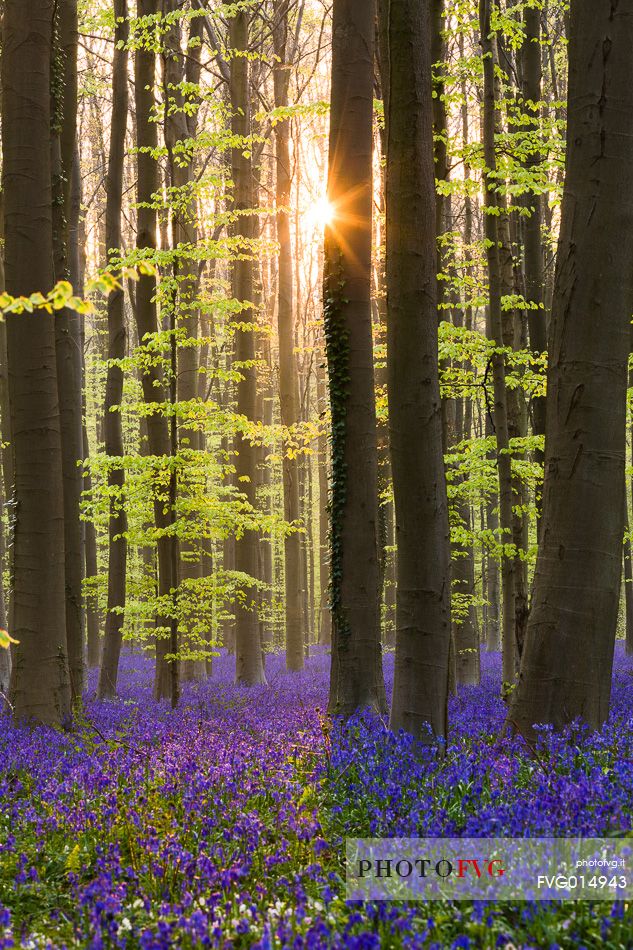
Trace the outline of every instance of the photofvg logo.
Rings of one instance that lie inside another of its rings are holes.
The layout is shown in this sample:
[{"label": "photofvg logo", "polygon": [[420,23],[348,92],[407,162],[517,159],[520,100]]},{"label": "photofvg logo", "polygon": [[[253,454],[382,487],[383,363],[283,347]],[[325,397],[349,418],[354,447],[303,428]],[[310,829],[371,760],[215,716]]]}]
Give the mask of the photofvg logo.
[{"label": "photofvg logo", "polygon": [[377,858],[373,861],[369,859],[360,859],[358,863],[360,877],[375,875],[377,879],[395,877],[401,879],[408,879],[416,875],[422,878],[434,875],[439,878],[446,879],[455,874],[460,878],[464,878],[469,873],[474,873],[478,879],[487,874],[489,878],[505,874],[501,859],[497,858],[489,860],[485,858],[459,857],[456,864],[446,858],[441,858],[438,862],[428,858],[417,858],[412,861],[406,858],[396,860],[389,858],[383,859]]},{"label": "photofvg logo", "polygon": [[442,899],[461,900],[485,899],[532,900],[596,900],[631,899],[633,895],[633,839],[347,839],[346,896],[348,900],[401,900],[418,901]]}]

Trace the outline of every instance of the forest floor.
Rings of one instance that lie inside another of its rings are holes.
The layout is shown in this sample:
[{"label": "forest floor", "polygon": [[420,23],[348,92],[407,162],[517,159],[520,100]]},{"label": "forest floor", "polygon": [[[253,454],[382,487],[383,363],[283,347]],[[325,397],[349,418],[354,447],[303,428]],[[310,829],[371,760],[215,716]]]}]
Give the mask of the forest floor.
[{"label": "forest floor", "polygon": [[[302,674],[286,674],[282,657],[267,657],[268,688],[242,689],[232,685],[232,658],[221,656],[208,683],[186,686],[177,712],[151,700],[152,665],[148,657],[126,654],[117,702],[86,701],[85,718],[74,733],[16,727],[7,716],[0,719],[0,947],[222,947],[295,948],[498,947],[625,948],[633,946],[633,907],[618,903],[345,904],[342,880],[345,836],[514,836],[619,835],[633,827],[633,663],[617,649],[611,721],[596,735],[577,727],[564,737],[542,732],[535,756],[518,740],[498,739],[505,706],[498,697],[499,657],[485,656],[482,686],[462,689],[449,708],[452,725],[448,753],[441,761],[375,722],[360,720],[332,735],[323,716],[327,693],[328,656],[313,656]],[[390,680],[394,660],[387,656],[386,671]]]}]

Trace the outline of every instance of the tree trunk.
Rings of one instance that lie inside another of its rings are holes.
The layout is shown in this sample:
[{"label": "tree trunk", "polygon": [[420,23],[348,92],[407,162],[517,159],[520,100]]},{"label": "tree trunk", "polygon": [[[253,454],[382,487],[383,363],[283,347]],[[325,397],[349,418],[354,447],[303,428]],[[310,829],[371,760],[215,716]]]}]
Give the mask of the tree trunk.
[{"label": "tree trunk", "polygon": [[[137,248],[150,254],[156,247],[157,214],[152,206],[153,196],[158,190],[158,169],[154,153],[157,147],[157,125],[153,119],[156,73],[155,51],[141,45],[135,53],[135,98],[138,154],[137,159],[138,185]],[[156,527],[160,533],[157,543],[158,581],[158,595],[162,598],[170,598],[175,581],[172,575],[170,538],[166,534],[173,521],[173,513],[165,502],[164,489],[157,484],[158,476],[170,454],[170,440],[168,422],[164,412],[166,394],[161,365],[149,365],[142,375],[143,398],[148,405],[147,430],[149,451],[157,470],[154,474],[154,510]],[[135,312],[139,345],[143,347],[146,336],[153,337],[159,330],[157,310],[154,298],[156,293],[156,277],[144,274],[138,281]],[[171,681],[170,662],[164,658],[169,652],[169,617],[156,617],[156,669],[154,690],[157,699],[171,696]],[[145,17],[157,13],[157,0],[138,0],[138,15]]]},{"label": "tree trunk", "polygon": [[[624,551],[625,561],[625,577],[627,582],[626,593],[626,616],[625,647],[626,655],[629,656],[633,655],[633,563],[630,539],[628,545],[628,552],[626,546]],[[625,530],[629,531],[628,508],[628,489],[625,483],[625,511],[626,515]],[[633,388],[633,370],[629,368],[628,381],[628,388]],[[633,462],[633,425],[631,425],[629,431],[631,438],[631,456]],[[627,558],[629,563],[628,569],[630,573],[630,577],[626,577],[626,562]],[[632,343],[633,341],[633,328],[632,330]]]},{"label": "tree trunk", "polygon": [[[86,602],[87,656],[87,665],[89,669],[94,669],[100,666],[101,658],[100,623],[98,600],[96,593],[87,595]],[[98,572],[97,547],[95,524],[89,520],[85,525],[85,574],[86,578],[96,577]],[[85,422],[82,428],[82,434],[84,450],[84,458],[89,458],[89,445]],[[90,496],[92,489],[92,479],[88,470],[84,476],[84,491]]]},{"label": "tree trunk", "polygon": [[[232,132],[239,139],[232,151],[232,173],[234,188],[234,210],[238,212],[236,235],[243,240],[244,259],[234,261],[234,294],[245,308],[239,316],[240,321],[248,325],[256,319],[252,310],[253,292],[253,267],[251,242],[254,235],[254,215],[247,213],[253,206],[252,163],[248,138],[251,133],[251,118],[248,58],[244,55],[236,55],[231,62]],[[266,683],[257,614],[257,591],[248,581],[242,591],[243,598],[237,602],[235,628],[236,682],[245,685]],[[235,328],[235,354],[240,377],[237,387],[237,412],[247,420],[256,420],[257,385],[256,371],[252,364],[256,355],[254,329]],[[244,434],[236,435],[235,445],[237,452],[236,475],[240,489],[253,511],[256,506],[257,451]],[[248,528],[235,542],[235,569],[254,580],[258,574],[258,531]],[[235,51],[246,51],[248,47],[250,14],[238,11],[230,20],[230,48]]]},{"label": "tree trunk", "polygon": [[[87,642],[86,657],[88,669],[93,669],[100,666],[101,653],[99,605],[96,591],[90,593],[85,597],[86,629],[86,638]],[[71,264],[75,271],[72,281],[73,287],[78,296],[84,297],[86,242],[85,220],[80,211],[78,215],[79,226],[77,233],[77,252]],[[94,521],[88,520],[83,524],[84,560],[84,578],[96,578],[98,571],[96,532]],[[86,416],[85,328],[85,319],[80,322],[80,349],[81,353],[83,389],[82,396],[82,441],[83,457],[86,461],[90,455]],[[73,199],[81,208],[82,190],[80,162],[76,160],[73,167]],[[83,476],[83,489],[89,498],[92,493],[92,481],[90,466],[85,466]]]},{"label": "tree trunk", "polygon": [[619,600],[623,534],[627,371],[633,298],[633,152],[630,146],[633,126],[633,3],[614,4],[608,0],[577,0],[572,6],[571,22],[566,173],[550,332],[544,490],[541,536],[525,650],[508,721],[523,734],[530,734],[534,723],[546,722],[558,728],[578,717],[598,728],[608,715]]},{"label": "tree trunk", "polygon": [[[59,724],[67,719],[70,712],[70,688],[67,653],[64,548],[64,512],[60,422],[55,347],[55,320],[59,318],[43,311],[8,316],[7,329],[10,404],[15,480],[14,576],[13,635],[20,643],[15,649],[12,688],[15,716]],[[49,291],[53,285],[51,138],[51,94],[53,0],[34,0],[28,6],[21,0],[5,0],[2,60],[2,127],[6,289],[13,296]]]},{"label": "tree trunk", "polygon": [[[392,482],[388,419],[377,419],[379,519],[379,552],[381,571],[381,616],[384,645],[395,646],[395,553],[386,549],[394,546],[394,523],[393,502],[391,498]],[[375,254],[374,274],[376,287],[374,305],[376,313],[376,333],[381,344],[386,346],[387,334],[387,300],[384,243],[384,233],[386,186],[385,158],[386,154],[386,130],[382,127],[378,138],[381,152],[379,194],[380,212],[376,217],[374,232],[375,247],[381,250]],[[386,17],[382,15],[378,16],[379,61],[381,88],[380,93],[384,100],[383,90],[388,84],[388,68],[389,56]],[[381,360],[375,367],[376,394],[387,393],[387,360]]]},{"label": "tree trunk", "polygon": [[372,707],[382,712],[386,708],[380,638],[380,568],[378,554],[378,510],[376,421],[370,289],[371,279],[372,155],[374,27],[375,5],[373,0],[335,0],[333,9],[332,78],[329,151],[328,194],[335,216],[325,235],[324,310],[332,428],[331,546],[333,643],[329,711],[349,717],[357,708]]},{"label": "tree trunk", "polygon": [[[486,648],[488,652],[497,652],[501,649],[499,603],[499,567],[497,559],[485,545],[482,548],[482,593],[484,600],[483,614]],[[480,532],[488,531],[490,538],[495,538],[498,530],[498,495],[496,489],[484,499],[480,508]],[[479,407],[479,433],[489,440],[494,440],[494,433],[491,416],[487,403],[483,413]],[[486,335],[490,336],[489,319],[489,308],[486,308]],[[494,463],[494,451],[489,451],[487,457]]]},{"label": "tree trunk", "polygon": [[[474,672],[476,677],[474,681],[479,682],[480,674],[480,635],[477,609],[473,602],[476,592],[475,573],[475,553],[473,541],[462,546],[461,564],[455,564],[456,569],[453,575],[453,593],[459,585],[470,601],[466,618],[467,630],[475,651],[477,665],[468,665],[469,675]],[[467,187],[464,199],[464,216],[465,274],[469,279],[473,279],[474,273],[472,261],[473,227],[473,205],[471,196]],[[463,406],[462,428],[459,436],[460,440],[470,440],[473,436],[473,402],[472,395],[466,392],[462,400]],[[468,116],[468,85],[463,79],[462,86],[462,136],[465,148],[469,143],[470,139]],[[467,497],[461,504],[460,517],[467,530],[473,530],[475,514],[471,503]],[[468,303],[465,308],[464,319],[465,330],[473,331],[474,316],[472,304]],[[464,161],[464,176],[467,182],[471,177],[470,162]],[[464,55],[463,37],[460,37],[460,58]],[[464,368],[472,371],[472,364],[466,363]],[[484,559],[482,553],[482,574]]]},{"label": "tree trunk", "polygon": [[317,370],[317,395],[321,427],[318,443],[317,457],[319,493],[319,574],[320,596],[319,621],[319,644],[327,647],[331,646],[332,630],[330,602],[330,573],[328,537],[329,531],[328,439],[324,424],[324,415],[327,410],[326,383],[321,365]]},{"label": "tree trunk", "polygon": [[[289,119],[275,124],[275,150],[277,226],[277,238],[279,243],[277,308],[279,343],[279,388],[282,425],[291,428],[299,422],[299,399],[297,369],[294,346],[293,262],[288,209],[290,204],[291,186],[291,164],[289,142]],[[302,535],[296,531],[284,538],[285,573],[286,666],[289,671],[300,671],[304,665],[303,623],[304,617],[302,565]],[[273,43],[276,61],[273,73],[275,108],[282,109],[287,108],[290,73],[287,61],[289,0],[275,0],[274,7]],[[299,475],[299,460],[297,456],[289,457],[286,445],[282,465],[283,478],[284,520],[298,526],[301,517]]]},{"label": "tree trunk", "polygon": [[[125,302],[123,288],[111,292],[108,301],[108,363],[104,412],[105,452],[110,461],[108,469],[109,511],[108,541],[109,547],[107,608],[102,661],[98,686],[98,696],[102,698],[115,696],[116,690],[126,601],[127,521],[125,491],[124,452],[121,407],[123,391],[123,370],[115,363],[126,356]],[[113,57],[112,88],[113,102],[107,177],[106,242],[108,253],[120,254],[122,242],[121,225],[125,144],[128,110],[128,55],[126,45],[129,34],[127,0],[114,0],[115,32],[115,45]]]},{"label": "tree trunk", "polygon": [[[524,263],[530,346],[535,355],[543,353],[547,347],[547,333],[544,307],[543,279],[542,196],[529,191],[523,201],[530,214],[524,218]],[[540,40],[540,11],[535,7],[525,6],[524,15],[525,40],[522,53],[523,65],[523,83],[524,111],[529,120],[529,129],[536,133],[539,125],[539,103],[541,99],[542,65],[542,50]],[[535,397],[532,402],[532,424],[534,435],[545,435],[546,397]],[[535,151],[528,156],[525,165],[528,173],[533,175],[542,157]],[[535,457],[542,463],[544,453],[538,452]]]},{"label": "tree trunk", "polygon": [[[513,569],[514,601],[514,636],[510,645],[514,656],[505,656],[508,671],[513,667],[512,680],[518,671],[524,642],[528,611],[528,574],[527,570],[528,520],[525,511],[527,500],[525,487],[520,477],[514,470],[512,476],[513,499],[512,522],[512,542],[515,550]],[[518,277],[514,251],[517,242],[512,240],[510,216],[505,197],[500,197],[497,224],[500,242],[501,286],[502,297],[515,297],[523,292],[522,282]],[[527,408],[521,386],[507,387],[508,440],[524,439],[527,435]],[[502,314],[503,340],[505,346],[523,352],[527,349],[524,314],[513,308],[504,308]],[[514,442],[511,458],[525,462],[525,454]]]},{"label": "tree trunk", "polygon": [[[193,91],[198,88],[200,77],[200,44],[202,28],[202,18],[193,18],[190,23],[187,57],[183,56],[179,20],[174,20],[165,38],[164,71],[165,101],[169,103],[165,118],[165,140],[168,148],[171,185],[175,195],[175,207],[172,213],[172,233],[175,248],[195,247],[198,242],[198,212],[195,188],[195,152],[187,149],[187,142],[195,139],[197,131],[198,104]],[[173,302],[178,330],[184,334],[184,345],[178,347],[177,397],[179,402],[192,404],[198,399],[199,346],[194,345],[199,333],[199,284],[197,263],[183,256],[174,259],[175,290]],[[196,584],[203,577],[203,564],[200,538],[196,538],[195,513],[189,517],[192,538],[180,544],[179,581],[184,583],[183,594],[192,606],[183,622],[196,628],[195,616]],[[182,424],[177,438],[180,454],[189,460],[182,465],[180,480],[182,497],[195,493],[202,434],[197,428]],[[206,677],[205,659],[184,659],[181,672],[185,681],[203,681]],[[184,648],[198,653],[206,648],[199,633],[190,633]],[[175,12],[179,6],[174,0],[168,0],[166,12]],[[183,92],[183,81],[188,91],[186,98]]]},{"label": "tree trunk", "polygon": [[423,740],[446,735],[450,626],[450,551],[447,502],[442,445],[442,420],[439,385],[437,327],[437,274],[433,148],[432,62],[430,16],[413,0],[383,6],[389,50],[389,85],[382,90],[386,104],[387,317],[389,424],[397,546],[396,651],[391,721],[392,730],[404,729]]},{"label": "tree trunk", "polygon": [[[0,700],[7,700],[7,695],[9,691],[12,662],[11,650],[9,647],[5,648],[0,648]],[[8,622],[4,586],[2,579],[0,577],[0,630],[8,631]],[[0,530],[0,569],[4,567],[6,551],[4,532]],[[0,505],[4,505],[4,493],[2,484],[0,479]],[[0,702],[0,706],[5,703]]]},{"label": "tree trunk", "polygon": [[[273,620],[274,610],[273,601],[274,589],[273,566],[273,541],[270,533],[262,533],[259,542],[259,577],[263,587],[259,594],[259,622],[262,647],[273,647]],[[260,345],[260,357],[265,365],[263,386],[258,397],[258,418],[267,429],[273,425],[273,405],[277,397],[271,384],[270,349],[270,339],[263,339]],[[269,447],[265,445],[259,449],[258,470],[258,487],[261,496],[265,501],[268,515],[273,513],[274,499],[271,490],[271,467],[267,457],[269,453]]]},{"label": "tree trunk", "polygon": [[[64,493],[65,578],[67,642],[72,702],[81,702],[84,679],[84,618],[82,585],[83,577],[83,545],[80,515],[82,473],[78,463],[83,458],[82,403],[81,317],[74,311],[65,309],[56,314],[55,332]],[[56,7],[53,47],[53,78],[59,70],[59,82],[53,79],[51,87],[52,105],[51,170],[52,180],[54,280],[70,280],[70,262],[69,258],[71,218],[71,185],[75,155],[77,108],[77,45],[78,41],[77,0],[60,0]]]},{"label": "tree trunk", "polygon": [[627,656],[633,654],[633,567],[631,545],[629,533],[628,499],[625,508],[625,534],[623,548],[623,558],[625,593],[625,648]]},{"label": "tree trunk", "polygon": [[[483,140],[486,171],[484,175],[485,209],[484,216],[490,299],[489,310],[490,336],[496,347],[491,358],[494,392],[494,425],[496,440],[498,475],[499,480],[500,540],[503,544],[512,543],[512,514],[513,498],[508,426],[507,393],[505,379],[505,355],[499,350],[503,345],[501,298],[502,289],[499,251],[498,218],[498,197],[496,192],[495,115],[496,111],[494,78],[495,62],[494,39],[491,33],[491,0],[480,0],[480,29],[483,60],[484,90]],[[515,612],[514,579],[514,559],[504,555],[501,561],[502,589],[502,619],[503,681],[507,684],[514,682],[515,670],[514,616]]]},{"label": "tree trunk", "polygon": [[[5,510],[7,493],[6,484],[7,471],[12,476],[13,463],[11,458],[12,450],[10,435],[10,418],[8,394],[8,371],[6,353],[6,324],[3,319],[0,323],[0,404],[2,445],[2,477],[0,481],[0,511]],[[0,652],[0,691],[6,700],[9,691],[12,662],[10,647]],[[4,255],[4,221],[3,198],[0,191],[0,236],[2,240],[0,251],[0,292],[5,292]],[[0,576],[0,628],[8,631],[10,627],[7,608],[7,595],[4,584],[4,579]],[[7,541],[3,522],[0,526],[0,571],[4,571],[6,561]],[[9,579],[13,576],[12,561],[9,557]],[[9,581],[9,592],[12,587]]]}]

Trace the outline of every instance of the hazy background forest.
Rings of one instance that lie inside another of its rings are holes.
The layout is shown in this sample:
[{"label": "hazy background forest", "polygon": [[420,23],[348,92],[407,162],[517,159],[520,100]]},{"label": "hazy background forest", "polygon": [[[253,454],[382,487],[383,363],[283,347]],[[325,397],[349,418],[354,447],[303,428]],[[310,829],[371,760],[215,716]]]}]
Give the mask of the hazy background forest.
[{"label": "hazy background forest", "polygon": [[633,644],[631,334],[633,295],[633,0],[68,0],[3,0],[1,52],[2,148],[0,381],[1,473],[0,693],[3,699],[0,843],[0,946],[190,947],[630,947],[631,907],[614,893],[607,903],[455,905],[344,903],[345,837],[627,837],[633,817],[631,686]]}]

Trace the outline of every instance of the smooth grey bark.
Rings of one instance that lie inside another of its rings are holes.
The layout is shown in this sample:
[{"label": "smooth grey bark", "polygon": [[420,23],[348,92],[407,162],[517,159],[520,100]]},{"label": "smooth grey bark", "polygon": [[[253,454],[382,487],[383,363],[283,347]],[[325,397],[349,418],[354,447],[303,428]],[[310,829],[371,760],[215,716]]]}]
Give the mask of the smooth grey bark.
[{"label": "smooth grey bark", "polygon": [[623,547],[623,562],[625,590],[625,651],[627,656],[633,654],[633,568],[631,542],[628,536],[629,529],[628,502],[627,502],[625,514],[625,537]]},{"label": "smooth grey bark", "polygon": [[[232,150],[232,175],[234,187],[234,209],[240,213],[236,223],[236,233],[243,241],[244,258],[233,262],[234,295],[246,308],[239,316],[240,321],[247,324],[255,319],[251,307],[253,299],[253,262],[250,256],[254,227],[253,215],[248,213],[253,207],[252,159],[248,150],[247,140],[251,133],[251,114],[249,80],[249,61],[245,55],[236,55],[231,62],[231,86],[232,130],[239,142]],[[257,591],[251,583],[245,583],[242,591],[243,597],[236,604],[235,634],[236,682],[245,685],[266,684],[257,612]],[[240,375],[237,387],[237,413],[249,420],[256,420],[257,378],[253,364],[256,354],[254,329],[235,329],[235,356]],[[236,436],[235,447],[237,451],[236,472],[239,487],[252,509],[256,510],[257,449],[241,433]],[[257,578],[259,562],[257,530],[246,530],[235,540],[235,569],[250,578]],[[230,46],[232,50],[248,51],[250,13],[240,11],[230,18]]]},{"label": "smooth grey bark", "polygon": [[[279,244],[277,293],[277,306],[279,353],[279,393],[282,424],[290,429],[299,422],[299,391],[294,342],[295,311],[293,295],[293,258],[290,232],[289,211],[292,180],[289,140],[289,119],[275,124],[275,163],[277,240]],[[301,571],[303,557],[301,533],[295,531],[284,538],[285,575],[286,666],[290,671],[303,670],[304,660],[303,628],[304,624],[304,586]],[[276,60],[273,72],[274,97],[275,107],[280,109],[287,108],[289,101],[290,64],[287,57],[291,46],[289,34],[290,0],[275,0],[273,7],[273,21],[272,38]],[[287,522],[298,525],[301,519],[299,458],[295,455],[290,458],[286,447],[282,464],[284,517]]]},{"label": "smooth grey bark", "polygon": [[[491,32],[491,7],[493,0],[480,0],[479,13],[480,33],[483,61],[484,95],[483,104],[483,143],[486,170],[483,177],[485,203],[484,228],[487,245],[486,251],[488,268],[489,299],[487,335],[495,342],[495,350],[491,358],[494,393],[494,426],[499,486],[499,538],[503,544],[512,542],[512,514],[513,500],[511,462],[509,446],[507,393],[505,378],[505,356],[500,349],[503,345],[502,311],[501,306],[502,285],[499,246],[498,220],[499,206],[495,176],[497,166],[495,147],[496,107],[494,70],[495,66],[494,38]],[[513,683],[515,674],[514,622],[515,618],[514,559],[503,555],[501,562],[503,678],[504,683]]]},{"label": "smooth grey bark", "polygon": [[[4,510],[6,501],[6,479],[7,471],[12,474],[13,465],[12,460],[7,464],[7,458],[11,459],[12,449],[10,435],[10,418],[8,394],[8,375],[6,344],[6,324],[3,319],[0,323],[0,402],[1,430],[3,443],[2,452],[2,476],[0,480],[0,510]],[[0,691],[8,703],[8,696],[12,663],[10,647],[0,651]],[[5,588],[3,578],[0,578],[0,629],[9,630],[9,623],[7,605],[7,592]],[[0,525],[0,570],[4,569],[6,562],[7,540],[5,534],[4,525]],[[0,249],[0,291],[5,292],[3,245]],[[4,220],[3,201],[0,192],[0,237],[4,237],[3,224]],[[9,577],[13,575],[12,562],[9,558]],[[9,591],[12,586],[9,581]]]},{"label": "smooth grey bark", "polygon": [[550,331],[543,512],[533,597],[520,675],[509,713],[509,723],[524,735],[532,733],[534,724],[545,722],[558,728],[578,717],[597,728],[608,716],[621,576],[624,500],[627,369],[630,346],[630,323],[633,306],[633,156],[633,0],[615,4],[608,0],[573,0],[571,7],[566,171]]},{"label": "smooth grey bark", "polygon": [[[0,707],[8,701],[12,663],[11,650],[9,647],[0,649]],[[8,631],[8,622],[4,584],[0,578],[0,630]],[[4,532],[0,530],[0,567],[4,567],[6,551]],[[0,479],[0,505],[4,505],[4,492],[2,482]]]},{"label": "smooth grey bark", "polygon": [[[156,56],[154,50],[139,46],[135,53],[135,97],[137,140],[137,193],[139,205],[137,216],[137,248],[152,255],[157,245],[157,216],[152,197],[158,190],[158,171],[155,153],[158,143],[157,128],[153,113],[156,78]],[[147,367],[141,377],[144,399],[148,406],[146,424],[149,453],[159,470],[170,455],[171,447],[168,423],[164,410],[167,394],[161,366],[152,364]],[[162,489],[154,485],[154,519],[159,535],[157,543],[158,596],[165,599],[170,598],[175,584],[172,571],[171,540],[168,533],[173,521],[173,512],[167,498],[159,497]],[[159,332],[158,314],[155,300],[156,278],[151,275],[142,275],[137,284],[135,315],[139,346],[145,345]],[[170,650],[168,638],[169,618],[158,615],[156,619],[156,664],[154,690],[157,699],[171,697],[171,662],[165,659]],[[157,13],[157,0],[138,0],[138,15],[147,17]]]},{"label": "smooth grey bark", "polygon": [[[317,456],[319,495],[319,574],[320,594],[318,643],[324,646],[331,647],[332,631],[330,596],[330,572],[328,536],[329,530],[328,437],[323,426],[318,439]],[[326,383],[322,367],[320,365],[317,369],[317,395],[319,414],[322,421],[327,408]]]},{"label": "smooth grey bark", "polygon": [[[75,232],[71,233],[73,246],[70,260],[71,282],[77,296],[84,298],[86,246],[85,218],[81,212],[82,198],[82,187],[80,161],[77,146],[75,160],[73,164],[73,177],[71,201],[74,205],[72,217],[77,226]],[[101,645],[100,638],[100,620],[97,595],[88,594],[84,598],[86,629],[86,663],[89,670],[100,666]],[[82,529],[83,537],[84,578],[94,578],[98,574],[96,532],[94,521],[89,520],[83,523]],[[80,323],[80,338],[79,343],[81,358],[82,390],[82,456],[85,461],[90,457],[86,415],[85,328],[85,318]],[[90,498],[92,491],[92,479],[89,465],[83,468],[83,490]]]},{"label": "smooth grey bark", "polygon": [[[625,650],[627,656],[633,655],[633,555],[631,542],[625,537],[624,556],[625,580],[626,584],[625,593],[626,622],[625,633]],[[625,484],[625,533],[629,530],[628,506],[629,488],[633,488],[633,480],[630,486]],[[628,381],[628,388],[633,388],[633,370],[629,368]],[[633,424],[628,432],[631,438],[631,459],[633,462]],[[632,330],[632,343],[633,341],[633,328]]]},{"label": "smooth grey bark", "polygon": [[[514,635],[508,644],[508,649],[512,655],[504,654],[507,672],[513,668],[512,680],[518,671],[525,635],[528,612],[528,582],[527,557],[529,525],[525,509],[527,501],[525,485],[514,469],[512,475],[512,540],[515,550],[513,561],[514,612],[513,619]],[[497,225],[500,242],[501,292],[504,297],[515,297],[523,292],[522,281],[519,277],[515,253],[517,242],[511,237],[511,219],[506,198],[500,196],[498,202],[500,212]],[[513,441],[527,437],[528,424],[526,400],[520,386],[508,387],[506,396],[509,440],[513,446],[511,459],[525,460],[525,452]],[[503,342],[506,347],[523,353],[527,348],[527,329],[524,313],[514,308],[504,308],[502,315]]]},{"label": "smooth grey bark", "polygon": [[324,280],[325,329],[332,428],[331,548],[332,608],[332,657],[329,706],[330,712],[346,716],[365,706],[382,712],[386,709],[380,634],[380,566],[379,562],[376,421],[371,307],[370,298],[371,279],[374,31],[375,5],[373,0],[335,0],[333,8],[332,71],[328,180],[328,197],[334,209],[334,220],[326,230]]},{"label": "smooth grey bark", "polygon": [[443,457],[442,422],[438,364],[437,305],[438,300],[434,177],[431,19],[428,10],[412,0],[381,4],[389,50],[389,84],[383,90],[386,106],[386,217],[387,357],[390,450],[394,492],[397,557],[396,619],[396,651],[390,725],[394,731],[403,729],[424,741],[446,736],[450,637],[450,548],[447,499]]},{"label": "smooth grey bark", "polygon": [[[9,391],[14,469],[14,589],[12,634],[20,643],[15,649],[11,689],[16,717],[58,724],[67,720],[70,713],[70,688],[67,651],[64,546],[64,510],[60,421],[55,346],[55,317],[41,310],[31,314],[8,315],[7,324]],[[51,121],[50,81],[53,49],[52,35],[54,0],[35,0],[27,6],[20,0],[9,0],[5,3],[2,60],[2,132],[6,290],[15,296],[49,292],[54,283],[52,230]]]},{"label": "smooth grey bark", "polygon": [[[123,372],[119,363],[126,355],[125,293],[121,288],[113,291],[108,297],[108,363],[104,412],[105,452],[109,460],[108,475],[109,504],[108,545],[109,550],[107,607],[102,658],[97,693],[100,698],[113,697],[116,693],[126,600],[127,532],[123,433],[120,407],[123,394]],[[126,46],[129,35],[127,0],[114,0],[115,34],[112,74],[112,110],[106,190],[106,242],[108,254],[115,259],[121,255],[122,240],[121,227],[125,146],[128,111],[128,54]]]},{"label": "smooth grey bark", "polygon": [[[86,634],[87,643],[86,658],[88,669],[93,669],[99,667],[101,658],[100,618],[96,596],[87,595],[86,600]],[[93,522],[85,522],[85,578],[95,577],[98,572],[97,549],[95,527]],[[82,428],[84,455],[85,460],[89,457],[89,445],[85,422]],[[87,470],[84,475],[84,491],[90,496],[92,489],[92,479],[90,474]]]},{"label": "smooth grey bark", "polygon": [[[258,611],[259,615],[260,637],[262,648],[273,646],[273,605],[274,585],[273,562],[273,540],[269,533],[261,533],[259,543],[259,577],[263,587],[259,593]],[[273,426],[273,404],[278,399],[272,383],[270,340],[265,339],[260,342],[260,358],[265,366],[258,396],[257,418],[267,427]],[[262,446],[259,452],[257,485],[261,498],[265,500],[267,513],[273,514],[274,498],[271,488],[271,467],[267,459],[269,450],[267,446]]]},{"label": "smooth grey bark", "polygon": [[[472,644],[477,664],[467,664],[468,676],[477,683],[480,675],[480,634],[477,609],[473,602],[476,593],[475,574],[475,553],[473,543],[467,543],[461,546],[460,557],[453,564],[453,576],[452,593],[461,592],[470,600],[464,622],[468,639]],[[466,252],[465,273],[468,278],[473,279],[474,269],[471,261],[473,238],[473,201],[467,189],[464,198],[464,241]],[[473,400],[467,393],[461,401],[463,409],[460,415],[460,428],[457,435],[459,441],[471,439],[473,434]],[[461,82],[463,99],[461,115],[463,145],[468,146],[470,139],[468,116],[468,89],[465,79]],[[469,498],[463,498],[460,503],[458,514],[465,528],[471,531],[474,521],[474,514]],[[472,305],[468,304],[464,312],[464,327],[469,331],[473,329],[474,317]],[[464,161],[464,178],[468,181],[471,177],[470,162]],[[460,56],[464,55],[463,37],[460,37]],[[454,639],[456,642],[460,634],[454,629]],[[484,566],[482,557],[482,572]]]},{"label": "smooth grey bark", "polygon": [[[187,44],[188,54],[183,54],[180,22],[174,19],[165,38],[163,74],[166,101],[169,105],[165,117],[165,139],[168,150],[171,185],[177,199],[172,214],[172,232],[174,247],[180,252],[173,265],[176,284],[173,297],[174,317],[178,330],[183,332],[187,341],[196,341],[200,325],[198,264],[186,256],[188,249],[198,245],[198,209],[195,188],[195,152],[188,149],[187,142],[194,140],[197,133],[199,103],[194,95],[200,80],[200,44],[202,33],[202,19],[197,17],[190,21]],[[181,542],[178,563],[178,582],[184,584],[183,596],[195,600],[195,583],[203,577],[202,545],[194,527],[195,515],[189,519],[192,529],[192,539]],[[180,423],[178,434],[178,449],[183,456],[188,456],[190,464],[184,463],[179,475],[180,493],[184,499],[194,489],[203,436],[197,427]],[[199,346],[193,345],[179,345],[177,349],[177,395],[179,403],[192,404],[198,399]],[[203,681],[206,677],[206,660],[201,658],[185,658],[181,664],[183,681]],[[195,634],[183,643],[186,650],[200,651],[205,646]],[[174,0],[165,0],[165,14],[175,13],[180,5]]]},{"label": "smooth grey bark", "polygon": [[[543,353],[547,346],[547,332],[544,299],[542,220],[542,196],[529,191],[524,198],[524,204],[529,213],[523,220],[525,288],[525,298],[529,305],[528,318],[530,346],[535,355]],[[539,106],[542,96],[542,57],[540,20],[541,11],[535,7],[526,6],[523,13],[525,34],[522,55],[524,111],[529,120],[528,130],[537,132],[539,124]],[[532,427],[535,435],[545,435],[546,397],[537,397],[532,400]],[[525,165],[527,172],[533,175],[541,160],[541,156],[535,151],[528,155]],[[535,457],[542,462],[544,453],[538,452]]]},{"label": "smooth grey bark", "polygon": [[[81,323],[82,317],[73,310],[63,309],[56,316],[55,333],[62,453],[64,508],[64,549],[67,643],[72,702],[81,702],[84,685],[84,635],[85,619],[83,603],[83,541],[80,514],[81,493],[83,488],[80,461],[83,457]],[[77,111],[77,61],[78,43],[77,0],[59,0],[54,11],[53,53],[54,59],[51,92],[52,102],[51,153],[54,279],[58,281],[70,279],[71,229],[76,239],[78,223],[79,206],[71,202],[71,186],[76,149]]]}]

